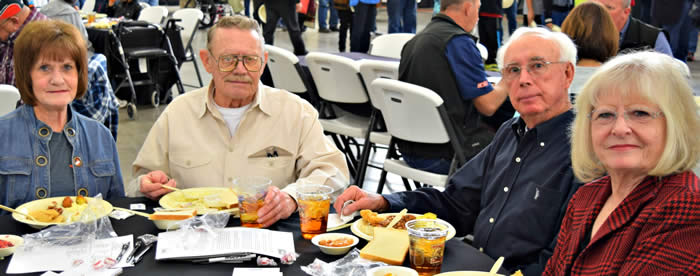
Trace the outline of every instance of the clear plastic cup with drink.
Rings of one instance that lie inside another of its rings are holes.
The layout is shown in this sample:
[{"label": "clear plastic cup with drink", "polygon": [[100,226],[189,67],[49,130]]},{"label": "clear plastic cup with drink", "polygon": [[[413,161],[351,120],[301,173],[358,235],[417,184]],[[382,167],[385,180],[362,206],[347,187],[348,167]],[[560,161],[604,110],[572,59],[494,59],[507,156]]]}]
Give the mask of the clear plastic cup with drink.
[{"label": "clear plastic cup with drink", "polygon": [[306,184],[298,186],[297,190],[297,201],[299,208],[300,224],[302,235],[305,239],[311,239],[315,236],[326,232],[328,217],[333,189],[327,186],[316,184]]},{"label": "clear plastic cup with drink", "polygon": [[408,231],[410,244],[409,249],[409,254],[410,266],[422,276],[427,276],[440,273],[443,257],[445,243],[448,230],[448,225],[442,221],[431,219],[419,219],[406,222],[406,227]]},{"label": "clear plastic cup with drink", "polygon": [[233,189],[238,196],[240,217],[242,226],[256,228],[262,228],[262,224],[258,223],[258,210],[264,206],[264,201],[268,188],[271,184],[271,180],[269,178],[260,176],[247,176],[245,177],[239,177],[233,180]]}]

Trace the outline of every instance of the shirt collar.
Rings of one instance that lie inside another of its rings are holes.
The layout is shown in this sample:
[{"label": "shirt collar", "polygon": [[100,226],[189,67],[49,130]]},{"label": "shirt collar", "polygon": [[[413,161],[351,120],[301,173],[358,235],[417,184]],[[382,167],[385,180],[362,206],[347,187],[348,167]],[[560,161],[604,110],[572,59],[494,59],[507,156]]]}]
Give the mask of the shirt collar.
[{"label": "shirt collar", "polygon": [[627,20],[624,26],[620,32],[620,40],[621,42],[624,37],[624,35],[625,35],[630,23],[631,15]]},{"label": "shirt collar", "polygon": [[[546,137],[551,137],[562,132],[563,129],[565,133],[569,126],[569,125],[574,118],[574,114],[572,110],[567,110],[566,112],[562,113],[547,121],[543,122],[532,128],[527,131],[532,132],[534,131],[537,136],[538,134],[538,140],[542,139],[546,139]],[[511,127],[514,133],[519,137],[524,136],[526,124],[522,118],[519,118],[511,123]]]},{"label": "shirt collar", "polygon": [[[264,113],[271,116],[272,108],[270,105],[269,101],[266,100],[266,92],[265,85],[260,82],[258,84],[258,89],[255,97],[250,106],[249,111],[257,107]],[[213,93],[215,89],[214,81],[212,80],[208,86],[208,90],[203,98],[203,102],[200,106],[201,108],[198,112],[199,119],[205,115],[207,110],[213,114],[219,114],[213,101]],[[216,112],[213,110],[217,110]]]}]

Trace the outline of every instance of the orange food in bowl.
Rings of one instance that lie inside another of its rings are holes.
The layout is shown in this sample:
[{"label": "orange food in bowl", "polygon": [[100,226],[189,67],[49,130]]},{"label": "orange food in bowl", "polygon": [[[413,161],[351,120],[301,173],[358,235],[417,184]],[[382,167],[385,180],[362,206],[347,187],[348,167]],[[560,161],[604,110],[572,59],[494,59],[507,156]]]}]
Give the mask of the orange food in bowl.
[{"label": "orange food in bowl", "polygon": [[332,247],[343,247],[348,246],[354,243],[353,239],[342,237],[344,238],[340,238],[333,240],[323,240],[319,241],[319,245],[327,246]]}]

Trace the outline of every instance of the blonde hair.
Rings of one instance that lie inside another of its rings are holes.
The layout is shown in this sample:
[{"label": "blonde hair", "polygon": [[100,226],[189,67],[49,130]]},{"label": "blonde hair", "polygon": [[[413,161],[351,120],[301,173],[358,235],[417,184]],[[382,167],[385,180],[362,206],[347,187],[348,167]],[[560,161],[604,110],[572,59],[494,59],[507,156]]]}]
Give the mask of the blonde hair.
[{"label": "blonde hair", "polygon": [[666,142],[663,153],[655,166],[648,174],[655,176],[663,176],[693,169],[700,158],[700,119],[697,106],[694,100],[692,90],[677,61],[666,55],[653,52],[637,52],[616,57],[602,65],[598,70],[586,83],[577,98],[575,108],[576,116],[570,130],[572,165],[576,177],[583,182],[588,182],[607,174],[606,170],[595,154],[593,148],[589,115],[596,105],[600,96],[604,94],[608,95],[612,93],[625,96],[632,94],[638,95],[658,105],[666,120]]}]

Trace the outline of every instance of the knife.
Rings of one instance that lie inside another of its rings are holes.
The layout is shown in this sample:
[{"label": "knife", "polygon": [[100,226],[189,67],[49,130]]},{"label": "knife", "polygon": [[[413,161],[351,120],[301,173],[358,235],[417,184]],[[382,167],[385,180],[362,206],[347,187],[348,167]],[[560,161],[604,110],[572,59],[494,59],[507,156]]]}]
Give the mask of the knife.
[{"label": "knife", "polygon": [[130,242],[127,242],[123,244],[120,252],[116,259],[116,261],[118,264],[126,252],[129,248],[130,246]]}]

